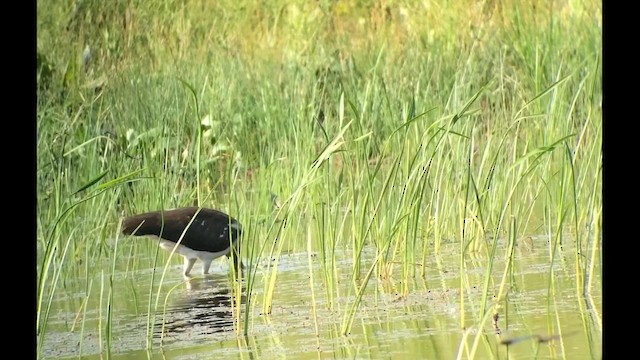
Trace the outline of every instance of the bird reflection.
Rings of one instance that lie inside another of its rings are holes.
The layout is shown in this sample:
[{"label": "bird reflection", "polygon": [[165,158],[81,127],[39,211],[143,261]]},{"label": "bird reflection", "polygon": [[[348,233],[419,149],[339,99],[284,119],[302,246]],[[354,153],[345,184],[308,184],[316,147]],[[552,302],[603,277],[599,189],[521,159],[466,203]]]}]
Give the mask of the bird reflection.
[{"label": "bird reflection", "polygon": [[[178,340],[188,340],[193,341],[202,336],[233,330],[232,296],[230,290],[230,284],[226,275],[210,275],[204,278],[194,278],[187,280],[187,290],[177,295],[178,299],[173,304],[168,306],[164,314],[159,315],[153,336],[159,338],[164,342]],[[246,297],[242,294],[241,303],[245,303]]]}]

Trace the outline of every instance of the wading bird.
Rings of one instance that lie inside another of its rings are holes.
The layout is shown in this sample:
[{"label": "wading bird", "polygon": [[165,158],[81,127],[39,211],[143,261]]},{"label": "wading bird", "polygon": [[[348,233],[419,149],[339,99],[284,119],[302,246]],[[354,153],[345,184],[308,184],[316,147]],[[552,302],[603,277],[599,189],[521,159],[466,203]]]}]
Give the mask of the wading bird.
[{"label": "wading bird", "polygon": [[125,235],[142,236],[153,236],[159,238],[161,247],[169,252],[175,248],[175,252],[183,256],[184,260],[183,276],[189,279],[191,270],[197,258],[203,262],[203,274],[208,274],[212,260],[225,255],[235,263],[237,274],[243,268],[238,249],[242,228],[241,224],[235,219],[224,213],[213,209],[194,207],[187,207],[168,210],[151,212],[127,217],[123,220],[122,231]]}]

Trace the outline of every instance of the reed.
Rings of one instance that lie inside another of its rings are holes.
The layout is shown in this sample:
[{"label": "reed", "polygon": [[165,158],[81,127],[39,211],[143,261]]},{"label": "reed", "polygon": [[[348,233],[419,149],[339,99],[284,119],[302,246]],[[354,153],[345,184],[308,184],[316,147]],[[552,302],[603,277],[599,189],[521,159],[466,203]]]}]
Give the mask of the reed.
[{"label": "reed", "polygon": [[[515,286],[518,248],[528,236],[548,253],[548,330],[558,332],[563,325],[557,309],[555,273],[570,268],[583,313],[598,308],[602,263],[602,99],[601,4],[595,1],[501,2],[441,1],[425,7],[423,3],[273,2],[76,2],[74,10],[65,2],[38,3],[37,202],[37,295],[36,324],[39,356],[58,301],[68,294],[80,293],[70,305],[76,317],[72,326],[83,334],[98,326],[101,350],[109,356],[114,346],[114,320],[130,306],[146,318],[146,348],[154,349],[154,328],[171,291],[165,276],[175,257],[158,251],[156,243],[119,239],[118,221],[123,214],[198,204],[228,211],[244,225],[241,255],[249,265],[239,282],[229,281],[237,336],[251,336],[256,312],[268,319],[279,302],[279,267],[289,253],[307,252],[314,320],[331,313],[336,334],[350,334],[362,313],[362,301],[371,295],[377,305],[384,280],[398,284],[398,298],[411,296],[413,279],[443,278],[451,265],[444,263],[442,248],[456,243],[457,326],[464,330],[457,356],[472,358],[483,351],[497,355],[493,343],[480,335],[494,313],[508,309]],[[597,310],[595,317],[584,316],[584,334],[603,330]],[[129,283],[130,305],[117,292],[116,275]],[[149,284],[136,285],[141,270],[154,268]],[[429,285],[444,290],[452,286],[443,280]],[[97,326],[86,316],[98,312]],[[326,300],[326,310],[314,304]],[[239,347],[254,343],[244,338]],[[323,330],[316,320],[316,336]]]}]

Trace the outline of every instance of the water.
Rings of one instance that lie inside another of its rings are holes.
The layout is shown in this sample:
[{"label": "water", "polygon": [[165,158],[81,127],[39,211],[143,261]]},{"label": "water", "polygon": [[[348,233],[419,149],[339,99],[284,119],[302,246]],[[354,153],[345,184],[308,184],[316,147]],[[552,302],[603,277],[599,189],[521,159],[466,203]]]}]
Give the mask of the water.
[{"label": "water", "polygon": [[[313,312],[307,253],[283,255],[278,266],[278,274],[271,315],[262,314],[265,276],[270,272],[270,263],[257,264],[256,282],[249,311],[249,336],[234,331],[234,312],[227,260],[214,261],[209,278],[198,277],[184,284],[181,277],[181,258],[172,263],[161,289],[156,317],[148,317],[149,303],[155,308],[157,287],[149,298],[152,269],[115,272],[113,284],[111,359],[335,359],[398,359],[402,358],[441,359],[469,358],[477,335],[476,358],[601,359],[601,283],[598,270],[591,296],[583,296],[576,285],[574,252],[566,249],[558,252],[551,270],[549,249],[537,238],[535,248],[526,243],[516,249],[514,267],[506,299],[497,300],[499,318],[495,324],[489,317],[480,330],[476,328],[488,261],[480,254],[467,261],[462,296],[460,291],[459,244],[445,244],[439,255],[429,255],[426,278],[409,278],[409,292],[403,296],[400,266],[396,266],[388,279],[371,278],[348,335],[341,335],[342,324],[355,298],[356,285],[351,280],[351,257],[346,253],[337,262],[338,283],[333,295],[334,303],[330,306],[323,281],[319,255],[313,258],[316,317]],[[108,274],[102,273],[91,279],[67,280],[54,301],[42,348],[42,359],[78,358],[103,359],[106,353]],[[503,247],[494,261],[489,295],[497,294],[505,263]],[[361,273],[363,278],[371,263],[373,251],[369,248],[365,255]],[[493,309],[494,300],[489,296],[486,309]],[[147,337],[148,323],[154,324],[151,337]],[[462,325],[461,301],[464,301],[464,330]],[[147,339],[151,339],[152,349],[146,351]],[[158,285],[160,275],[156,274],[154,283]],[[200,270],[197,264],[194,273]]]}]

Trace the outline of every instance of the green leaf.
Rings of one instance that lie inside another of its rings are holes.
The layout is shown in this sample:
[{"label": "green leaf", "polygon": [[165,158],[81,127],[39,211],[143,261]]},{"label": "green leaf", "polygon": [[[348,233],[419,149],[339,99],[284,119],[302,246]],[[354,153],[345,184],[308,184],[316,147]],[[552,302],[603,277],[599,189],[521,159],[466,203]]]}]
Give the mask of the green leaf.
[{"label": "green leaf", "polygon": [[88,182],[73,193],[71,194],[73,195],[78,194],[78,193],[83,191],[92,186],[98,182],[103,178],[105,177],[108,172],[108,170],[104,171],[104,172]]}]

